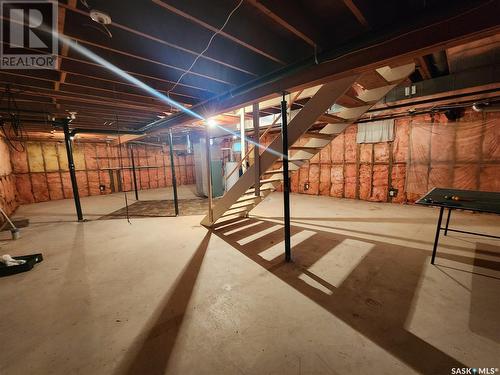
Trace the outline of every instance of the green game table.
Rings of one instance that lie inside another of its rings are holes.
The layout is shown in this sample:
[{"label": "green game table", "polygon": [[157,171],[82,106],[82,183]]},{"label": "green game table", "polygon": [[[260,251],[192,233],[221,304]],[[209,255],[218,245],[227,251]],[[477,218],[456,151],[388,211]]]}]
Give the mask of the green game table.
[{"label": "green game table", "polygon": [[[445,237],[449,231],[453,232],[464,233],[487,237],[500,239],[500,237],[491,235],[454,229],[449,229],[449,224],[452,210],[456,209],[497,214],[500,214],[500,193],[496,192],[492,192],[465,190],[456,189],[434,188],[418,200],[416,204],[427,206],[435,206],[440,208],[432,256],[430,264],[434,264],[436,254],[441,230],[444,231]],[[445,208],[449,209],[445,227],[441,227],[444,210]],[[458,201],[450,198],[454,196],[459,197]]]}]

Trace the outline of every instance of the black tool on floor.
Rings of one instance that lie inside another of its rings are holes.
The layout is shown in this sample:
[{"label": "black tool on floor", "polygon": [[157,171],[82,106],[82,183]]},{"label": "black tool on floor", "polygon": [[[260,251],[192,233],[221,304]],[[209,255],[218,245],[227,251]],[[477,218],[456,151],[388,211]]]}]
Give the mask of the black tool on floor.
[{"label": "black tool on floor", "polygon": [[0,263],[0,277],[7,276],[19,273],[28,271],[32,269],[36,263],[39,263],[43,261],[43,257],[41,253],[37,253],[39,254],[35,254],[20,256],[16,256],[11,258],[18,260],[23,260],[27,261],[23,264],[18,265],[8,266],[3,263]]}]

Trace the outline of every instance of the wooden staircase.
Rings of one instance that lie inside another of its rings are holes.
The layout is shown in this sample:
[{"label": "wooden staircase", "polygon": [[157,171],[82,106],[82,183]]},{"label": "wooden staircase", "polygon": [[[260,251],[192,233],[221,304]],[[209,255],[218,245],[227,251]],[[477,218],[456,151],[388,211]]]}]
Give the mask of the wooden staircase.
[{"label": "wooden staircase", "polygon": [[[414,63],[393,68],[386,66],[367,73],[347,77],[322,85],[288,123],[288,141],[290,154],[284,159],[288,160],[290,173],[294,172],[326,146],[349,125],[355,122],[367,111],[390,91],[414,71]],[[283,168],[271,169],[277,161],[283,163],[283,159],[276,154],[282,152],[281,137],[277,137],[260,156],[259,187],[256,195],[255,182],[255,165],[250,166],[246,171],[224,196],[218,200],[213,209],[213,220],[207,214],[200,224],[211,227],[217,220],[238,217],[244,217],[280,184],[283,179]],[[326,113],[334,104],[338,104],[341,109],[334,113]],[[309,129],[319,122],[325,124],[318,132]],[[270,148],[278,153],[269,152]],[[299,140],[300,145],[296,144]]]}]

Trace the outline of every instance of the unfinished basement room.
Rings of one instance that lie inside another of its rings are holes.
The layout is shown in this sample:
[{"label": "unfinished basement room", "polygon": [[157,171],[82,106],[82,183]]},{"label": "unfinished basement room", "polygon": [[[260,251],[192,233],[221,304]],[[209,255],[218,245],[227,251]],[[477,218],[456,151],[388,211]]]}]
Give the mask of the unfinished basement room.
[{"label": "unfinished basement room", "polygon": [[0,0],[0,375],[265,375],[500,374],[500,0],[58,0]]}]

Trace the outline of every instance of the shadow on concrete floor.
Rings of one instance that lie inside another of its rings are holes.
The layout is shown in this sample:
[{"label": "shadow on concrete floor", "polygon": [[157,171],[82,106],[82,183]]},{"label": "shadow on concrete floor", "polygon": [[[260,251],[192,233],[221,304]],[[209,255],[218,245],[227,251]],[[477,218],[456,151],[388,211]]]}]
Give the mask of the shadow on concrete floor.
[{"label": "shadow on concrete floor", "polygon": [[143,334],[141,334],[124,357],[124,361],[117,368],[114,374],[127,374],[131,375],[144,374],[153,375],[164,374],[181,328],[186,310],[189,302],[212,234],[209,230],[203,239],[172,288],[161,304],[159,309]]},{"label": "shadow on concrete floor", "polygon": [[[349,232],[354,234],[375,236],[392,240],[396,240],[410,242],[423,245],[428,245],[430,250],[432,249],[433,241],[418,240],[414,238],[405,237],[386,234],[378,234],[374,231],[363,231],[350,228],[335,226],[323,225],[312,222],[312,218],[310,222],[299,221],[298,218],[292,217],[291,222],[292,223],[300,225],[313,226],[319,228],[323,228],[326,230],[336,230]],[[440,249],[444,248],[452,250],[471,251],[470,247],[457,246],[449,244],[444,244],[440,243],[439,246]],[[283,217],[264,217],[255,215],[251,217],[261,220],[275,220],[282,221]],[[438,251],[438,256],[440,253]]]},{"label": "shadow on concrete floor", "polygon": [[[292,236],[308,231],[308,238],[292,247],[293,263],[285,263],[283,253],[267,261],[263,256],[276,244],[283,241],[283,229],[281,225],[273,231],[278,223],[250,218],[224,224],[216,227],[213,233],[246,256],[331,313],[357,331],[419,372],[426,374],[442,374],[449,373],[452,367],[466,367],[454,358],[406,330],[405,323],[411,312],[412,304],[423,268],[429,260],[430,251],[394,245],[390,243],[368,240],[361,237],[342,235],[295,225],[291,226]],[[343,241],[349,241],[349,252],[353,246],[370,248],[342,281],[336,283],[326,279],[340,272],[346,272],[344,268],[327,268],[318,273],[310,270],[313,265],[317,266],[322,258],[333,255],[341,249]],[[249,237],[254,240],[247,242],[241,240]],[[265,229],[265,234],[258,236]],[[242,246],[239,242],[246,242]]]}]

